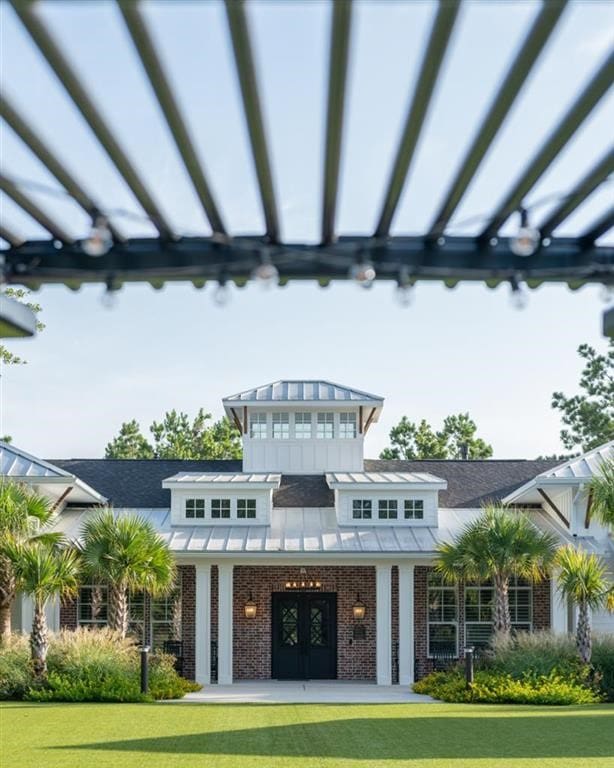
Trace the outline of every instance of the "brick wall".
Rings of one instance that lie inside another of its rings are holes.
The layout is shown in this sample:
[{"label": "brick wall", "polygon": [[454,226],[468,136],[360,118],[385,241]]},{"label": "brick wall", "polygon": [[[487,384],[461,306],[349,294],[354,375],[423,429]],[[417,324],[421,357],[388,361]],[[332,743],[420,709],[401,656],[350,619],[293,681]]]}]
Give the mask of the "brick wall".
[{"label": "brick wall", "polygon": [[[234,574],[233,622],[234,626],[233,675],[235,680],[258,679],[268,679],[271,675],[271,620],[272,592],[284,592],[286,580],[319,580],[322,584],[321,592],[337,593],[337,677],[343,680],[374,680],[376,673],[375,632],[375,569],[371,567],[346,566],[308,567],[306,578],[297,568],[272,566],[235,566]],[[365,628],[365,639],[354,639],[352,608],[358,592],[366,607],[366,617],[361,623]],[[257,607],[256,619],[245,619],[244,606],[251,592]],[[217,594],[217,588],[211,594]]]},{"label": "brick wall", "polygon": [[195,607],[196,571],[194,566],[178,566],[178,579],[181,587],[182,617],[183,669],[183,675],[189,679],[194,679],[195,675]]},{"label": "brick wall", "polygon": [[60,629],[75,630],[78,625],[77,600],[76,598],[72,600],[63,600],[60,604]]}]

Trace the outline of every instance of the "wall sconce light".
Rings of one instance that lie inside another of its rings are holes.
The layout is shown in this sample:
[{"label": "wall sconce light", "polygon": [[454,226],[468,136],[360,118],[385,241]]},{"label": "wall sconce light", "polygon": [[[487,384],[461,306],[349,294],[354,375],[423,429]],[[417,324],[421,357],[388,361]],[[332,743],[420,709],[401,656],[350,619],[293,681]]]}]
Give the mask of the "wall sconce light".
[{"label": "wall sconce light", "polygon": [[252,593],[250,592],[249,598],[246,602],[244,606],[245,617],[249,619],[254,619],[257,614],[257,605],[253,599]]},{"label": "wall sconce light", "polygon": [[359,593],[357,596],[356,601],[352,607],[353,618],[356,620],[364,620],[366,612],[366,607],[364,603],[360,599]]}]

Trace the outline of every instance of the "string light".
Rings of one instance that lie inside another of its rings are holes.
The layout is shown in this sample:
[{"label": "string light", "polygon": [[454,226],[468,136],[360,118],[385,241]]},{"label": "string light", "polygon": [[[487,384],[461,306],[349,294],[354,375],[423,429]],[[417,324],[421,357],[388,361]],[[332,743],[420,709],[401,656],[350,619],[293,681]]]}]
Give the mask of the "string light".
[{"label": "string light", "polygon": [[514,254],[523,257],[528,257],[534,254],[540,245],[540,233],[538,229],[531,227],[529,223],[528,212],[526,208],[519,208],[520,220],[520,226],[517,233],[510,241],[510,248]]},{"label": "string light", "polygon": [[216,305],[220,307],[226,306],[229,302],[231,297],[229,286],[225,275],[221,275],[218,281],[218,284],[215,289],[213,295],[213,300]]},{"label": "string light", "polygon": [[106,254],[111,248],[113,244],[113,238],[106,217],[100,214],[96,214],[93,218],[93,224],[88,237],[81,244],[83,250],[89,257],[100,257]]},{"label": "string light", "polygon": [[414,295],[414,287],[411,278],[409,269],[405,264],[400,268],[395,291],[395,297],[397,301],[402,307],[409,307],[413,301]]},{"label": "string light", "polygon": [[261,257],[261,263],[254,268],[251,274],[252,279],[264,288],[269,288],[278,283],[279,279],[279,272],[276,266],[271,261],[269,254],[264,253]]},{"label": "string light", "polygon": [[521,286],[521,276],[517,275],[513,275],[510,279],[511,292],[510,299],[512,305],[515,309],[520,310],[524,309],[527,307],[529,300],[529,296],[527,290]]},{"label": "string light", "polygon": [[361,287],[366,289],[371,287],[376,277],[376,272],[373,264],[364,259],[362,255],[351,267],[349,271],[348,276]]}]

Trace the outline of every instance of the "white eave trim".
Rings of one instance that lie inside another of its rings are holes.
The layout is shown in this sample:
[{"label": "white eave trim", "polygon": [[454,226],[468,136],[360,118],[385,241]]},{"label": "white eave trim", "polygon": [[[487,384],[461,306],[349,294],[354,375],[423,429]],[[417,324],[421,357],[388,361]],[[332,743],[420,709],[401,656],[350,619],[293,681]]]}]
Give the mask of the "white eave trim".
[{"label": "white eave trim", "polygon": [[574,487],[583,485],[591,480],[591,476],[569,477],[543,477],[540,476],[528,482],[502,499],[502,504],[508,504],[513,503],[529,491],[534,490],[538,490],[544,486],[553,487],[559,486],[561,487],[570,486]]},{"label": "white eave trim", "polygon": [[107,498],[100,494],[84,482],[74,475],[67,473],[59,476],[37,476],[33,475],[19,476],[7,476],[10,481],[13,482],[39,486],[52,485],[74,486],[93,498],[93,501],[103,504],[107,502]]},{"label": "white eave trim", "polygon": [[327,481],[330,489],[335,490],[352,492],[385,491],[435,491],[447,489],[447,482],[445,481],[426,483],[428,482],[347,482]]}]

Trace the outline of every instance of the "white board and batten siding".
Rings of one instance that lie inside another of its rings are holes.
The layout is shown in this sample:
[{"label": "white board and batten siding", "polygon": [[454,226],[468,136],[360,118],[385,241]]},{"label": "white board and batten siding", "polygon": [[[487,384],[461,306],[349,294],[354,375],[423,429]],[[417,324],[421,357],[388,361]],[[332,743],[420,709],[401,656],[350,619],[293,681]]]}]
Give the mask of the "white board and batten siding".
[{"label": "white board and batten siding", "polygon": [[[438,491],[386,490],[380,488],[376,490],[355,488],[347,491],[335,490],[335,500],[339,526],[363,524],[368,524],[380,526],[401,525],[438,527]],[[353,519],[353,502],[355,500],[368,499],[372,501],[372,517],[370,521]],[[397,519],[379,519],[378,514],[379,500],[397,500]],[[405,519],[404,506],[405,500],[423,500],[423,519]]]},{"label": "white board and batten siding", "polygon": [[244,436],[243,443],[244,447],[243,464],[244,470],[248,472],[272,471],[288,474],[317,474],[329,471],[363,471],[363,438],[360,436],[354,439],[328,439],[286,440],[274,439],[254,440]]}]

